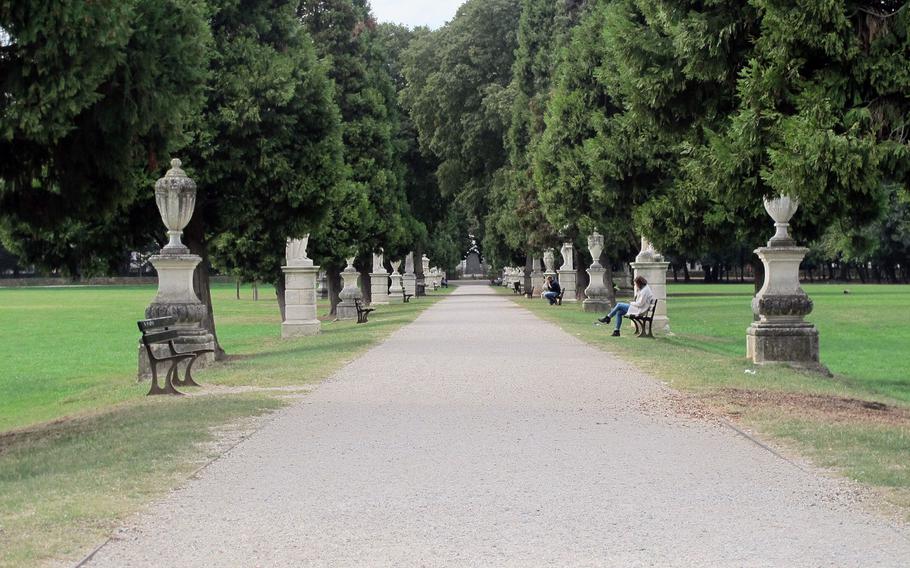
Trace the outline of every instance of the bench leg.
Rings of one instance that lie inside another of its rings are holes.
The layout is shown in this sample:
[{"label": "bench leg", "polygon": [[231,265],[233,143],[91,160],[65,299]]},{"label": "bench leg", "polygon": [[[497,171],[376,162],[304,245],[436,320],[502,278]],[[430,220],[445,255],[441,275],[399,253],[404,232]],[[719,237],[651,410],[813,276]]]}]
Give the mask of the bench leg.
[{"label": "bench leg", "polygon": [[653,332],[653,319],[651,319],[646,322],[643,327],[646,326],[646,333],[643,333],[642,337],[646,337],[649,338],[654,339]]},{"label": "bench leg", "polygon": [[166,395],[183,395],[175,389],[173,381],[177,370],[177,366],[178,361],[172,361],[164,380],[164,387],[160,387],[158,383],[157,370],[158,361],[151,360],[152,377],[152,383],[147,396]]},{"label": "bench leg", "polygon": [[198,355],[187,362],[187,365],[183,381],[179,377],[179,365],[175,363],[175,374],[173,382],[174,385],[182,387],[201,387],[193,378],[191,373],[192,367]]}]

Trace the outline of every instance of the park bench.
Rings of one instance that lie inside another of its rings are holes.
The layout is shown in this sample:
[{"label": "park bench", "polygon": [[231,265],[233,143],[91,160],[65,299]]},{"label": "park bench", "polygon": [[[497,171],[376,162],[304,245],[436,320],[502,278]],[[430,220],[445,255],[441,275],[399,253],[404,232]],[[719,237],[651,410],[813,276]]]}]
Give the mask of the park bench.
[{"label": "park bench", "polygon": [[402,289],[403,303],[409,303],[410,299],[414,296],[406,293],[404,289]]},{"label": "park bench", "polygon": [[635,326],[635,335],[641,338],[643,337],[654,338],[653,333],[653,320],[658,302],[658,300],[654,298],[651,302],[649,309],[639,315],[626,316]]},{"label": "park bench", "polygon": [[369,314],[375,311],[375,308],[367,308],[362,304],[360,300],[355,299],[355,305],[357,312],[358,316],[357,323],[360,324],[367,323],[368,321]]},{"label": "park bench", "polygon": [[[148,395],[172,394],[176,395],[183,394],[176,390],[175,386],[200,386],[194,380],[191,373],[192,366],[198,356],[207,353],[214,353],[213,349],[207,348],[181,352],[177,350],[174,342],[179,336],[178,330],[172,328],[177,322],[177,316],[172,316],[139,321],[136,323],[142,335],[142,342],[146,350],[152,375],[152,383]],[[158,385],[158,365],[170,363],[164,379],[164,387]],[[185,378],[179,379],[179,367],[182,362],[186,362]],[[167,351],[160,349],[156,355],[155,345],[167,345]]]},{"label": "park bench", "polygon": [[513,294],[517,294],[519,295],[523,294],[523,286],[521,282],[516,281],[513,285]]}]

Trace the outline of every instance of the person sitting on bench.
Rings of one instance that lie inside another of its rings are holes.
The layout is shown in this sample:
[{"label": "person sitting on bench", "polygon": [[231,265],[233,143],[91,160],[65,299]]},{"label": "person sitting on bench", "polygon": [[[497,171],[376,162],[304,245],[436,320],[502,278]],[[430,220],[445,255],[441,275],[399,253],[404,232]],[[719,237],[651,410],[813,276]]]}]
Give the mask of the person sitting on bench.
[{"label": "person sitting on bench", "polygon": [[551,276],[547,276],[545,284],[545,291],[542,296],[549,301],[550,305],[554,305],[557,303],[557,299],[561,291],[561,288],[558,282]]},{"label": "person sitting on bench", "polygon": [[636,292],[634,299],[631,303],[618,303],[608,315],[598,320],[599,322],[609,324],[613,318],[616,318],[615,328],[612,336],[616,337],[620,336],[620,330],[623,316],[632,315],[637,315],[646,311],[650,308],[654,295],[648,284],[646,279],[641,276],[637,276],[634,281]]}]

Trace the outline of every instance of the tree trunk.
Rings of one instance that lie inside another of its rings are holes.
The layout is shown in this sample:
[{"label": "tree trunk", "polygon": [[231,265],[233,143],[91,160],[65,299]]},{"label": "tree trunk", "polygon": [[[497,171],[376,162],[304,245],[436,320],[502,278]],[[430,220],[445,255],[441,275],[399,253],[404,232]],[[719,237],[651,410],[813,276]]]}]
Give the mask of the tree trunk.
[{"label": "tree trunk", "polygon": [[371,305],[371,279],[370,275],[372,266],[372,258],[368,256],[367,260],[362,263],[362,267],[359,272],[360,274],[360,286],[363,297],[362,301],[364,305]]},{"label": "tree trunk", "polygon": [[328,291],[328,295],[330,302],[330,315],[337,315],[337,307],[340,302],[340,292],[342,288],[341,279],[341,269],[335,265],[329,265],[325,267],[326,275],[326,280]]},{"label": "tree trunk", "polygon": [[236,300],[240,300],[241,283],[241,279],[237,277],[236,282]]},{"label": "tree trunk", "polygon": [[280,277],[275,284],[275,290],[282,323],[286,320],[286,304],[285,300],[286,282],[285,277]]},{"label": "tree trunk", "polygon": [[600,262],[604,269],[604,284],[608,292],[607,297],[610,307],[616,306],[616,299],[615,286],[613,280],[613,272],[611,260],[607,257],[605,253],[601,253]]},{"label": "tree trunk", "polygon": [[688,262],[684,262],[683,265],[684,278],[684,282],[688,283],[691,281],[691,277],[688,266]]},{"label": "tree trunk", "polygon": [[204,235],[204,229],[200,220],[194,218],[186,228],[184,234],[184,239],[191,252],[202,258],[193,275],[193,283],[194,291],[199,299],[206,307],[206,314],[200,325],[207,330],[214,338],[215,360],[224,360],[227,356],[221,345],[217,335],[210,285],[210,266],[207,245]]},{"label": "tree trunk", "polygon": [[524,273],[524,289],[526,297],[533,297],[533,290],[531,274],[532,270],[533,262],[533,256],[529,253],[526,258],[526,263]]}]

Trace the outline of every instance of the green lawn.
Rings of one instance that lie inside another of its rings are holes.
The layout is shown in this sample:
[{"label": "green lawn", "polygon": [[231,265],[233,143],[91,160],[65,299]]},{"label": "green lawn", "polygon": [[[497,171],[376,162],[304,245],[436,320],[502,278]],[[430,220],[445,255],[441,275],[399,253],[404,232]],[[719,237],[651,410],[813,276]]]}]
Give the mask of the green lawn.
[{"label": "green lawn", "polygon": [[745,356],[745,332],[751,321],[751,285],[669,284],[668,312],[673,335],[652,341],[633,337],[627,324],[622,338],[609,337],[612,326],[594,326],[595,315],[584,313],[576,303],[552,308],[543,301],[520,299],[501,289],[523,306],[586,341],[625,358],[671,386],[691,394],[691,403],[706,406],[814,459],[819,465],[830,467],[869,486],[881,489],[886,499],[900,506],[910,519],[910,348],[910,286],[842,285],[804,285],[816,306],[809,319],[819,327],[822,363],[832,371],[833,378],[780,366],[755,367]]},{"label": "green lawn", "polygon": [[[319,336],[286,341],[280,339],[280,320],[273,290],[260,290],[260,301],[252,301],[248,288],[237,301],[233,286],[218,286],[213,291],[219,337],[230,359],[195,374],[202,384],[245,388],[236,389],[186,389],[188,397],[145,397],[149,384],[136,382],[138,331],[135,324],[154,295],[153,287],[121,287],[0,289],[0,466],[0,567],[47,564],[71,564],[106,536],[126,516],[183,481],[187,475],[221,450],[211,443],[223,440],[223,431],[245,426],[246,420],[286,405],[293,393],[267,387],[294,387],[317,383],[385,337],[417,317],[421,311],[442,297],[446,290],[405,304],[381,306],[366,325],[325,320]],[[327,314],[328,304],[320,303],[320,313]]]}]

